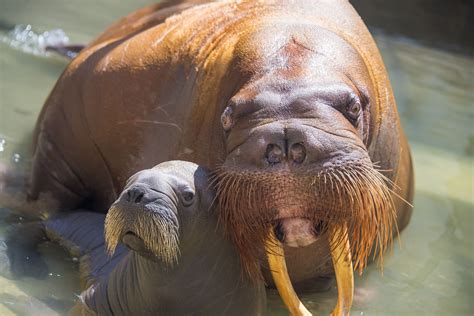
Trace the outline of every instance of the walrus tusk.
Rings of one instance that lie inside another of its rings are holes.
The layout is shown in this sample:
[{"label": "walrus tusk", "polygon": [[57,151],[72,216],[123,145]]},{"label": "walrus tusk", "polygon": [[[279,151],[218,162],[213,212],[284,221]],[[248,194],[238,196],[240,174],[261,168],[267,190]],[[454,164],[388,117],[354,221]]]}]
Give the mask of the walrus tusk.
[{"label": "walrus tusk", "polygon": [[339,225],[335,227],[330,228],[329,233],[329,244],[331,248],[331,255],[335,271],[338,291],[338,300],[336,306],[330,316],[345,316],[350,314],[353,297],[354,285],[353,270],[347,225],[345,222],[343,225]]},{"label": "walrus tusk", "polygon": [[277,289],[283,301],[292,315],[295,316],[310,316],[312,315],[306,308],[300,300],[295,292],[288,274],[286,263],[285,261],[283,248],[280,242],[276,238],[272,228],[266,243],[266,248],[270,270]]}]

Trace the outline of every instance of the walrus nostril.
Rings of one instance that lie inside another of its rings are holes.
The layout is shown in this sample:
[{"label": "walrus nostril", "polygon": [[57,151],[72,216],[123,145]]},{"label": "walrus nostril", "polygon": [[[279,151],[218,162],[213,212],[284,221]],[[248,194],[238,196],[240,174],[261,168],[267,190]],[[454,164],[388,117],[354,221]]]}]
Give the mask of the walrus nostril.
[{"label": "walrus nostril", "polygon": [[266,153],[265,156],[267,160],[270,164],[275,164],[280,163],[283,159],[284,154],[282,148],[277,145],[273,144],[269,144],[267,147]]},{"label": "walrus nostril", "polygon": [[140,188],[136,187],[135,187],[128,189],[126,196],[126,200],[129,202],[140,203],[143,198],[145,194],[144,190]]},{"label": "walrus nostril", "polygon": [[303,144],[299,143],[295,143],[297,144],[292,145],[290,149],[290,157],[293,161],[294,162],[299,164],[301,163],[305,160],[306,156],[306,150]]}]

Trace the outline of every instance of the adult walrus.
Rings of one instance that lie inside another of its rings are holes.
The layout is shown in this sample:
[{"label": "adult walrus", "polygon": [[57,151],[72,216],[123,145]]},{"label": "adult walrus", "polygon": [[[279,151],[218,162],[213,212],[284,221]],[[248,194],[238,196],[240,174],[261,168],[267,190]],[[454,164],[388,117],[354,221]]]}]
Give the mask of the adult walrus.
[{"label": "adult walrus", "polygon": [[[81,277],[84,289],[70,315],[262,315],[266,308],[266,295],[263,282],[254,283],[243,275],[239,257],[234,245],[224,237],[223,229],[218,225],[217,210],[213,202],[215,195],[209,188],[209,175],[205,170],[190,162],[170,161],[139,172],[131,177],[117,200],[111,207],[107,215],[83,211],[66,212],[58,214],[45,221],[30,223],[16,230],[7,241],[8,248],[30,254],[36,251],[37,244],[47,239],[59,242],[80,259]],[[32,231],[36,231],[36,238],[30,238]],[[131,251],[122,246],[122,241]],[[109,258],[107,252],[114,254]]]},{"label": "adult walrus", "polygon": [[35,149],[29,196],[33,201],[48,193],[55,201],[56,209],[75,209],[81,206],[104,213],[128,177],[137,171],[170,159],[190,160],[215,171],[222,223],[238,247],[246,269],[252,277],[259,278],[260,272],[258,262],[264,254],[265,242],[271,229],[284,244],[286,262],[293,283],[299,285],[333,273],[330,255],[346,261],[344,272],[336,265],[336,278],[345,284],[345,293],[352,294],[350,262],[358,269],[364,268],[371,250],[381,254],[395,231],[407,225],[412,211],[407,202],[412,201],[413,177],[409,148],[402,130],[389,81],[376,45],[360,18],[347,1],[223,1],[192,6],[188,2],[167,3],[165,8],[152,6],[119,21],[85,49],[73,60],[60,78],[42,110],[36,130]]}]

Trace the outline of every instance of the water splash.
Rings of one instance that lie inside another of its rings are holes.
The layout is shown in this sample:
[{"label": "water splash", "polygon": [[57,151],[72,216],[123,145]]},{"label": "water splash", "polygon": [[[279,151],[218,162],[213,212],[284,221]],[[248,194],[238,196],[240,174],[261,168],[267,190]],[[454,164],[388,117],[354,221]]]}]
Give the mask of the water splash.
[{"label": "water splash", "polygon": [[0,138],[0,153],[4,152],[5,150],[6,140],[2,138]]},{"label": "water splash", "polygon": [[47,52],[47,46],[63,46],[69,44],[69,38],[62,29],[54,29],[40,33],[34,31],[31,25],[18,25],[5,35],[0,35],[0,42],[5,43],[11,47],[30,54],[41,56],[49,56],[49,52]]},{"label": "water splash", "polygon": [[16,153],[15,152],[12,156],[12,161],[15,163],[19,163],[21,159],[21,158],[20,154]]}]

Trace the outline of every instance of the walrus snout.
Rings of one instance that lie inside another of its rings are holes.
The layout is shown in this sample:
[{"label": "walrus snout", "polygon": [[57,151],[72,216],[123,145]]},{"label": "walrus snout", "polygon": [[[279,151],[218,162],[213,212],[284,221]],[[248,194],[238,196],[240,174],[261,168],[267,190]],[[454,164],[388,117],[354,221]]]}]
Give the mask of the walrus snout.
[{"label": "walrus snout", "polygon": [[319,220],[316,224],[311,219],[294,217],[296,218],[291,218],[281,219],[277,221],[274,227],[274,232],[277,239],[281,242],[288,246],[293,247],[304,247],[314,243],[325,230],[325,224]]},{"label": "walrus snout", "polygon": [[228,136],[228,153],[224,166],[241,169],[264,171],[290,170],[305,170],[312,173],[325,168],[327,164],[345,163],[349,161],[371,162],[367,151],[355,128],[342,118],[331,121],[329,117],[325,120],[285,119],[260,124],[250,129],[234,129]]},{"label": "walrus snout", "polygon": [[[155,260],[159,259],[169,265],[173,265],[177,261],[179,233],[179,222],[177,216],[177,206],[169,189],[167,191],[164,180],[161,186],[153,183],[152,178],[158,179],[158,175],[147,172],[149,177],[145,179],[143,178],[132,180],[117,200],[112,205],[107,214],[105,224],[105,236],[109,253],[113,253],[118,243],[122,243],[131,250],[146,258]],[[146,182],[143,180],[151,180]]]},{"label": "walrus snout", "polygon": [[298,143],[292,144],[290,148],[285,140],[285,147],[283,148],[276,144],[270,144],[268,145],[265,153],[265,157],[270,165],[273,165],[282,162],[285,158],[292,162],[297,164],[301,164],[305,160],[306,156],[306,149],[303,143]]},{"label": "walrus snout", "polygon": [[125,199],[129,202],[133,202],[137,203],[141,202],[141,201],[145,194],[143,189],[141,188],[133,187],[126,192]]},{"label": "walrus snout", "polygon": [[146,205],[154,202],[160,199],[162,199],[165,194],[156,189],[149,185],[142,183],[135,183],[121,194],[120,200],[127,203]]}]

